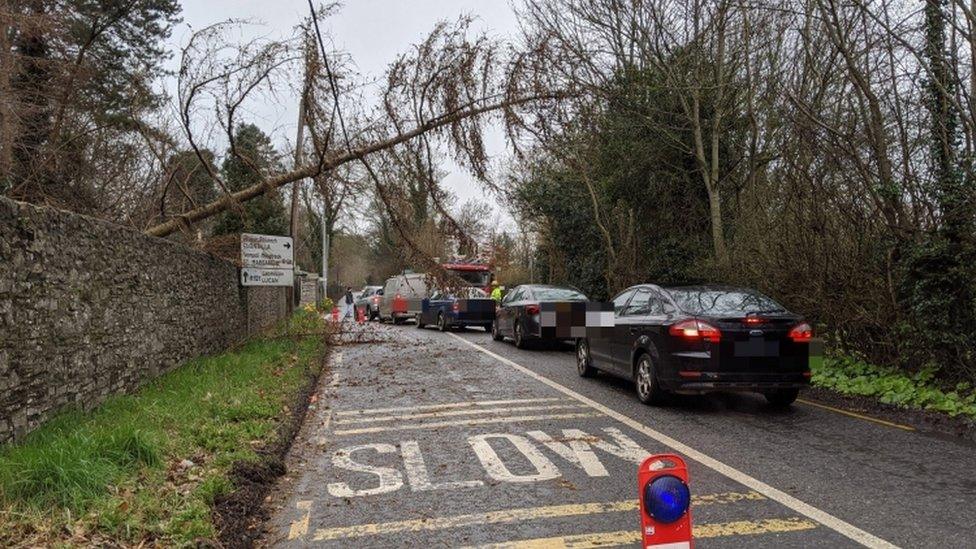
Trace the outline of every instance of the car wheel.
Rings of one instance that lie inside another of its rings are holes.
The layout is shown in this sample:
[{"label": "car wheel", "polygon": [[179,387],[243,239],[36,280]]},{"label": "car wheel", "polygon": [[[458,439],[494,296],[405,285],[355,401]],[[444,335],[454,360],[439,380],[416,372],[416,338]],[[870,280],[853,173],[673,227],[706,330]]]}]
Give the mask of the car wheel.
[{"label": "car wheel", "polygon": [[415,316],[416,328],[421,329],[425,327],[425,325],[421,320],[421,316],[422,315],[418,314]]},{"label": "car wheel", "polygon": [[799,393],[799,389],[780,389],[776,390],[764,392],[764,396],[770,405],[777,408],[786,408],[793,404],[798,397]]},{"label": "car wheel", "polygon": [[489,329],[492,335],[492,339],[495,341],[503,341],[504,337],[500,332],[499,327],[497,321],[494,321],[491,325]]},{"label": "car wheel", "polygon": [[520,322],[516,321],[514,325],[514,337],[513,337],[515,346],[520,349],[525,349],[527,346],[527,342],[524,336],[523,329]]},{"label": "car wheel", "polygon": [[392,321],[394,325],[398,325],[403,324],[404,320],[405,319],[401,318],[393,316],[392,319]]},{"label": "car wheel", "polygon": [[639,357],[635,374],[635,382],[637,394],[640,401],[645,404],[654,405],[662,403],[664,399],[665,393],[660,387],[658,382],[655,368],[652,360],[649,354],[645,353]]},{"label": "car wheel", "polygon": [[439,312],[437,322],[439,330],[443,332],[448,331],[449,327],[446,318],[443,314]]},{"label": "car wheel", "polygon": [[590,350],[588,342],[585,338],[579,338],[576,343],[577,365],[578,374],[582,377],[592,377],[596,374],[596,370],[592,365],[592,360],[590,354]]}]

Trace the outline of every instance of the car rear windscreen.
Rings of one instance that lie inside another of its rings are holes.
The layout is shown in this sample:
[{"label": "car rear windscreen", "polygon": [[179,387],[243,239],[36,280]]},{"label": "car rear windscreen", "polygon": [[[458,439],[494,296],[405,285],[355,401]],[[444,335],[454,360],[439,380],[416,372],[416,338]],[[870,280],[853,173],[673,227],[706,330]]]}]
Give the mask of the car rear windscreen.
[{"label": "car rear windscreen", "polygon": [[786,311],[782,306],[770,298],[760,293],[749,290],[686,289],[669,289],[668,293],[672,296],[679,308],[694,315],[718,316],[729,316],[744,315],[748,313],[782,313]]},{"label": "car rear windscreen", "polygon": [[586,296],[575,290],[564,288],[532,288],[532,293],[535,298],[540,301],[568,301],[587,300]]}]

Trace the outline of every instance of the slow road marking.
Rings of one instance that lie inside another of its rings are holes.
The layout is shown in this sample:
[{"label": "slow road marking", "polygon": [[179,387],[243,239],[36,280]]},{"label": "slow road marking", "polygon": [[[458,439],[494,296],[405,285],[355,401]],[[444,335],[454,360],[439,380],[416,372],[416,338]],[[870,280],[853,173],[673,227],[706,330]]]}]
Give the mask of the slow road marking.
[{"label": "slow road marking", "polygon": [[[367,536],[408,532],[429,531],[494,524],[514,523],[523,521],[622,512],[633,512],[639,508],[636,499],[612,502],[572,504],[510,509],[432,518],[365,524],[316,530],[313,536],[313,541],[322,541],[357,538]],[[692,498],[692,505],[704,505],[730,503],[747,500],[763,499],[760,493],[723,493]],[[730,531],[726,536],[736,533]]]},{"label": "slow road marking", "polygon": [[803,515],[867,547],[891,549],[897,546],[792,496],[656,430],[568,388],[513,361],[448,331],[449,336],[572,398],[577,400],[674,450],[690,459],[731,479]]}]

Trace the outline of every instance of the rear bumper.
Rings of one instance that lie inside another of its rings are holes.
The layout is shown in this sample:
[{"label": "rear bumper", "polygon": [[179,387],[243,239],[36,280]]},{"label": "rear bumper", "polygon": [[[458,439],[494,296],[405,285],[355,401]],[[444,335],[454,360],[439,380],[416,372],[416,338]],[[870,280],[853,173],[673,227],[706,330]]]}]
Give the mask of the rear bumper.
[{"label": "rear bumper", "polygon": [[680,393],[691,393],[695,394],[719,391],[761,392],[770,390],[785,389],[803,389],[810,385],[809,380],[802,378],[784,379],[777,380],[763,379],[732,381],[717,380],[713,381],[703,380],[695,380],[691,381],[679,380],[670,390]]},{"label": "rear bumper", "polygon": [[741,391],[758,392],[780,389],[801,389],[810,386],[810,373],[807,360],[800,357],[784,357],[773,365],[765,364],[755,371],[744,370],[725,370],[705,353],[698,356],[690,356],[698,353],[683,353],[678,356],[672,355],[670,367],[665,369],[660,378],[662,385],[670,391],[686,393],[700,393],[716,391]]}]

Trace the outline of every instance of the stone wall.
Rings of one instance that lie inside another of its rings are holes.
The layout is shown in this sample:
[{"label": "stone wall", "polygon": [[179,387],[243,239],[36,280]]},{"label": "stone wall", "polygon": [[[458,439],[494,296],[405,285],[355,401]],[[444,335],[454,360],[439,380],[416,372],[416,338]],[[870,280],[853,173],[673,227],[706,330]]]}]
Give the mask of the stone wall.
[{"label": "stone wall", "polygon": [[154,238],[110,223],[51,208],[42,208],[0,198],[0,442],[23,435],[67,405],[88,409],[114,393],[127,392],[190,358],[217,352],[276,321],[286,315],[285,288],[240,288],[235,264],[165,239]]}]

